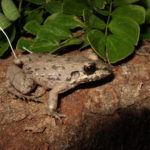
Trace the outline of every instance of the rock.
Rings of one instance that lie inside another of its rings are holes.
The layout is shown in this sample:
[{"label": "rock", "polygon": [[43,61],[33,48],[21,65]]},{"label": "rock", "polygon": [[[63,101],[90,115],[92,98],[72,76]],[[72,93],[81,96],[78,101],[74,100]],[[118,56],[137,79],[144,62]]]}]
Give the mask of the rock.
[{"label": "rock", "polygon": [[[137,54],[129,61],[118,66],[112,66],[113,75],[106,78],[102,81],[81,85],[70,91],[64,94],[60,95],[60,102],[59,109],[61,113],[67,115],[67,119],[57,120],[46,115],[44,105],[41,103],[37,103],[30,101],[25,101],[15,98],[5,90],[4,86],[5,74],[7,66],[12,62],[12,58],[4,59],[0,60],[0,115],[0,149],[19,149],[23,150],[30,149],[35,150],[39,149],[44,150],[75,150],[79,149],[82,150],[87,149],[92,150],[125,149],[139,149],[146,150],[150,148],[150,144],[148,140],[150,136],[150,117],[150,67],[150,55],[145,52]],[[41,98],[46,101],[47,94]]]}]

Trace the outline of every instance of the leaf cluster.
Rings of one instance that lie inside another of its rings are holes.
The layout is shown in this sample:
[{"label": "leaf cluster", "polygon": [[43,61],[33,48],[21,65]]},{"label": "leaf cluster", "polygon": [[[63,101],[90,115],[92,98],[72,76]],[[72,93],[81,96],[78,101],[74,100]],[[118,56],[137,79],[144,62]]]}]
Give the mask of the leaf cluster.
[{"label": "leaf cluster", "polygon": [[[16,27],[18,32],[19,32],[21,36],[17,41],[16,48],[19,49],[27,48],[34,52],[48,52],[52,53],[62,48],[72,45],[78,45],[81,49],[89,46],[93,48],[94,50],[101,58],[110,63],[115,63],[123,59],[132,54],[134,50],[138,43],[140,35],[140,25],[144,23],[146,14],[145,12],[144,5],[140,3],[140,0],[72,0],[30,0],[18,1],[18,9],[13,0],[2,0],[1,4],[0,21],[0,26],[4,29],[13,31],[10,35],[12,42],[15,37]],[[8,47],[6,40],[2,40],[4,39],[2,34],[0,34],[0,55],[4,54]],[[1,46],[6,44],[7,46]],[[148,18],[145,19],[149,20]]]},{"label": "leaf cluster", "polygon": [[145,22],[141,27],[141,34],[140,35],[141,39],[146,40],[150,40],[150,0],[141,0],[140,2],[140,6],[141,5],[145,8],[146,12]]}]

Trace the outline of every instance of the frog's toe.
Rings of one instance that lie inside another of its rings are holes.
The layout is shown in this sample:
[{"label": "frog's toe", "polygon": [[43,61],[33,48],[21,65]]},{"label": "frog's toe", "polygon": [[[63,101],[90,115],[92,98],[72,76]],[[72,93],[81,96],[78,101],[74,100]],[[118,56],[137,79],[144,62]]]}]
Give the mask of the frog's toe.
[{"label": "frog's toe", "polygon": [[63,118],[67,118],[67,116],[66,115],[55,112],[48,112],[48,115],[56,119],[61,120]]},{"label": "frog's toe", "polygon": [[55,113],[51,116],[54,117],[56,119],[61,120],[63,118],[67,118],[67,116],[63,114]]}]

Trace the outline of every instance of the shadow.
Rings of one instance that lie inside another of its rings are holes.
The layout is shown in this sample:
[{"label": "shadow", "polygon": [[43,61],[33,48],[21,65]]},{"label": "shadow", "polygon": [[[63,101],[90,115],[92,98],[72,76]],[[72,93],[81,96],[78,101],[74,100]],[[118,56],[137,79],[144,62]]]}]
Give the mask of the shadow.
[{"label": "shadow", "polygon": [[[80,150],[149,150],[150,148],[150,110],[144,109],[139,112],[139,110],[137,111],[122,109],[117,112],[117,116],[118,114],[120,118],[113,121],[113,115],[112,117],[112,121],[109,120],[109,123],[108,121],[108,117],[106,122],[102,124],[102,120],[99,120],[99,124],[93,129],[93,134],[88,141],[82,143]],[[83,145],[85,146],[83,148],[82,145]],[[104,122],[104,117],[103,120]]]}]

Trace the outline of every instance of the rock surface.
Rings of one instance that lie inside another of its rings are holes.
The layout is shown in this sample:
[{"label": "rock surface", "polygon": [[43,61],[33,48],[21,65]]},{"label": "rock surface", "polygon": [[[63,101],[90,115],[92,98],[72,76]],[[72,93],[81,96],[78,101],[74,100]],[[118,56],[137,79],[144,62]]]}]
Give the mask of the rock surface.
[{"label": "rock surface", "polygon": [[[86,149],[93,150],[114,150],[127,149],[146,150],[150,149],[150,81],[150,44],[147,42],[145,47],[143,46],[139,52],[135,55],[129,61],[117,66],[112,66],[113,74],[104,80],[92,83],[82,85],[64,94],[60,95],[60,107],[59,105],[60,112],[68,116],[67,119],[57,120],[46,115],[44,105],[41,103],[37,103],[30,101],[24,101],[16,98],[7,92],[4,87],[5,85],[5,74],[8,65],[12,63],[12,57],[7,59],[0,59],[0,134],[0,149],[3,150],[38,150],[75,150],[79,149],[82,150]],[[46,100],[47,94],[41,99]]]}]

